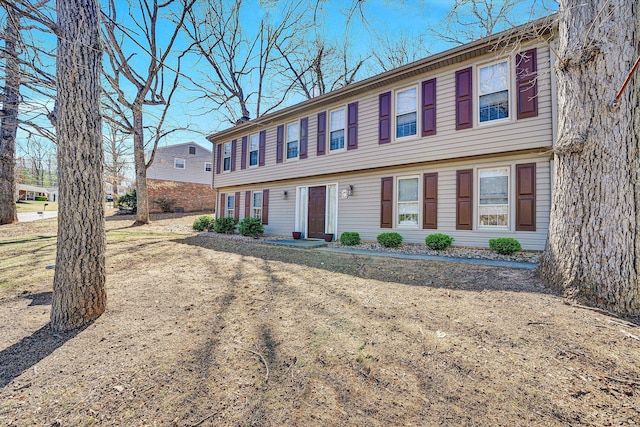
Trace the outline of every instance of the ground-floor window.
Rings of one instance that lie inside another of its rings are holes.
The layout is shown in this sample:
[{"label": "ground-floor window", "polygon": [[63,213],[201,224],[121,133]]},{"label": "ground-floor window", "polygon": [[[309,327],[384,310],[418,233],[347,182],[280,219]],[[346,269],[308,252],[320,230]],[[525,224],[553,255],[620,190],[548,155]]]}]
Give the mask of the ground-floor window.
[{"label": "ground-floor window", "polygon": [[253,192],[252,199],[252,217],[262,220],[263,195],[262,191],[256,191],[258,192]]},{"label": "ground-floor window", "polygon": [[226,207],[226,211],[225,216],[230,218],[234,218],[235,199],[235,195],[229,195],[227,196]]},{"label": "ground-floor window", "polygon": [[418,191],[419,184],[418,177],[409,177],[407,178],[398,178],[397,214],[397,221],[398,225],[417,225],[418,223],[419,210]]},{"label": "ground-floor window", "polygon": [[478,186],[479,196],[478,201],[479,227],[508,227],[509,223],[509,167],[498,167],[500,168],[482,169],[478,170],[478,176],[479,182]]}]

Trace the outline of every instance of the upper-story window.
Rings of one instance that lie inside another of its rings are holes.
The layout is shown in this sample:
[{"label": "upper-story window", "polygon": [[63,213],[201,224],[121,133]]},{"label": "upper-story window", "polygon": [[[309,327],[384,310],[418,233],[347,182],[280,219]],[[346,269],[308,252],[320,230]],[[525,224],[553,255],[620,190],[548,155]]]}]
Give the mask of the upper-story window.
[{"label": "upper-story window", "polygon": [[196,147],[194,146],[189,146],[189,154],[191,155],[195,155],[196,153]]},{"label": "upper-story window", "polygon": [[205,172],[211,172],[212,170],[212,163],[208,162],[205,162]]},{"label": "upper-story window", "polygon": [[287,128],[286,141],[287,159],[297,159],[299,155],[299,123],[295,122],[287,125],[286,130]]},{"label": "upper-story window", "polygon": [[231,143],[225,143],[223,147],[223,171],[230,171],[231,167]]},{"label": "upper-story window", "polygon": [[260,135],[256,134],[250,136],[249,159],[249,166],[254,166],[258,165],[258,160],[259,140],[259,136]]},{"label": "upper-story window", "polygon": [[398,220],[398,225],[418,225],[418,220],[419,203],[418,198],[418,177],[409,177],[407,178],[398,178],[397,214]]},{"label": "upper-story window", "polygon": [[180,158],[175,158],[174,161],[174,168],[179,169],[185,169],[185,160]]},{"label": "upper-story window", "polygon": [[330,150],[339,150],[344,148],[345,138],[345,110],[346,109],[342,108],[337,110],[331,111],[330,116]]},{"label": "upper-story window", "polygon": [[262,206],[263,202],[262,201],[263,195],[262,191],[255,191],[257,192],[253,192],[252,207],[252,217],[262,220]]},{"label": "upper-story window", "polygon": [[508,227],[509,199],[509,167],[498,167],[500,168],[482,169],[478,170],[479,186],[479,200],[478,205],[479,219],[478,223],[480,227]]},{"label": "upper-story window", "polygon": [[508,60],[503,61],[479,67],[478,91],[479,119],[479,123],[502,119],[509,118],[509,71]]},{"label": "upper-story window", "polygon": [[396,124],[396,138],[399,138],[416,135],[417,133],[417,89],[414,87],[396,92],[395,114]]}]

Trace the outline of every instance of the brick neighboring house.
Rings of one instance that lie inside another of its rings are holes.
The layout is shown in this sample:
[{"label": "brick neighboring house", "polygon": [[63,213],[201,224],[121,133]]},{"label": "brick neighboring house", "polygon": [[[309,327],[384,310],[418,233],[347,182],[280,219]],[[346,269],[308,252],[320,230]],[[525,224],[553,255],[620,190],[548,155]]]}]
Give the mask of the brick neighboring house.
[{"label": "brick neighboring house", "polygon": [[201,211],[211,211],[215,210],[216,192],[212,187],[213,167],[213,159],[211,151],[193,142],[179,144],[157,148],[154,161],[147,171],[147,181],[150,205],[150,211],[154,213],[162,211],[157,201],[162,199],[173,200],[172,210],[182,209],[186,212]]},{"label": "brick neighboring house", "polygon": [[553,150],[556,128],[555,58],[547,40],[552,34],[530,38],[530,27],[547,29],[553,18],[547,18],[459,46],[278,111],[207,136],[214,145],[219,214],[239,220],[248,216],[261,218],[267,235],[299,233],[306,238],[338,237],[345,231],[359,232],[363,240],[374,241],[381,232],[398,231],[408,243],[424,243],[425,236],[436,232],[451,235],[458,246],[487,247],[490,238],[503,237],[517,238],[526,250],[543,250],[548,230],[554,167]]}]

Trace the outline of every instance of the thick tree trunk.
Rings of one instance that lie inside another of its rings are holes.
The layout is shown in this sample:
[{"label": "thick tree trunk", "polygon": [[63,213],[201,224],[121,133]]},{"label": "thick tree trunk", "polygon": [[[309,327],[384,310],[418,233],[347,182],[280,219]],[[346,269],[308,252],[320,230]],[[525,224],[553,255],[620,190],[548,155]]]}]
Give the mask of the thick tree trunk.
[{"label": "thick tree trunk", "polygon": [[548,242],[540,266],[541,275],[553,285],[564,291],[566,295],[621,314],[635,316],[640,315],[639,273],[640,269],[640,169],[639,152],[640,108],[638,101],[640,94],[640,76],[634,77],[617,107],[610,106],[640,52],[640,24],[637,1],[623,0],[561,0],[560,11],[557,76],[558,100],[558,140],[555,146],[555,160],[556,170]]},{"label": "thick tree trunk", "polygon": [[99,35],[99,11],[96,0],[57,0],[58,32],[56,129],[58,145],[58,162],[60,201],[59,206],[57,252],[51,315],[51,326],[54,331],[65,331],[78,328],[100,316],[106,308],[105,277],[105,248],[104,209],[102,129],[100,106],[101,49]]},{"label": "thick tree trunk", "polygon": [[134,142],[134,159],[136,179],[136,184],[137,212],[135,225],[150,224],[150,220],[148,194],[146,175],[145,146],[144,148],[143,120],[142,107],[140,104],[139,109],[134,106],[133,110]]},{"label": "thick tree trunk", "polygon": [[15,143],[17,131],[17,121],[19,101],[20,72],[17,55],[18,32],[20,27],[19,16],[13,8],[7,6],[6,13],[7,25],[5,31],[5,81],[3,105],[2,104],[3,113],[0,126],[0,225],[17,222],[15,169]]}]

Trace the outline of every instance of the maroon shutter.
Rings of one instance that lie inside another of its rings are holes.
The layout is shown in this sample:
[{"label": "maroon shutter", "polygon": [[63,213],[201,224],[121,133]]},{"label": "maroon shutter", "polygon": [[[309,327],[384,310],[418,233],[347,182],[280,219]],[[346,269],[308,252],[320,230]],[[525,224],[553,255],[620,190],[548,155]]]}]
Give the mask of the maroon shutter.
[{"label": "maroon shutter", "polygon": [[266,189],[262,191],[262,224],[264,225],[268,225],[269,202],[269,191],[270,190]]},{"label": "maroon shutter", "polygon": [[393,177],[386,177],[381,179],[381,205],[380,228],[392,228],[393,224]]},{"label": "maroon shutter", "polygon": [[424,190],[423,195],[423,201],[424,205],[423,214],[423,229],[437,229],[437,197],[438,173],[425,173],[423,179]]},{"label": "maroon shutter", "polygon": [[517,118],[522,119],[532,117],[536,117],[538,113],[537,69],[537,50],[534,48],[517,55],[516,56],[518,99],[518,105]]},{"label": "maroon shutter", "polygon": [[283,161],[283,155],[284,133],[284,125],[279,125],[277,128],[277,135],[276,144],[277,142],[276,161],[278,163],[282,163]]},{"label": "maroon shutter", "polygon": [[516,231],[536,231],[536,163],[528,164],[516,164]]},{"label": "maroon shutter", "polygon": [[223,218],[225,216],[226,206],[226,194],[224,193],[220,193],[220,200],[221,208],[219,205],[219,212],[217,212],[217,217]]},{"label": "maroon shutter", "polygon": [[391,92],[387,92],[379,95],[379,144],[383,144],[391,142],[390,134],[391,130]]},{"label": "maroon shutter", "polygon": [[234,219],[235,221],[239,221],[240,198],[240,192],[235,192],[234,205]]},{"label": "maroon shutter", "polygon": [[217,146],[216,165],[216,173],[219,174],[221,173],[222,150],[222,144],[218,144]]},{"label": "maroon shutter", "polygon": [[471,230],[473,223],[473,170],[458,170],[457,173],[456,198],[456,230]]},{"label": "maroon shutter", "polygon": [[265,164],[266,139],[266,130],[262,130],[259,135],[259,166],[264,166]]},{"label": "maroon shutter", "polygon": [[232,172],[236,170],[236,158],[237,144],[237,140],[235,139],[233,140],[232,141],[231,148],[230,171]]},{"label": "maroon shutter", "polygon": [[422,136],[430,136],[436,134],[436,78],[422,82]]},{"label": "maroon shutter", "polygon": [[358,102],[354,102],[347,105],[347,150],[357,149],[358,145]]},{"label": "maroon shutter", "polygon": [[326,132],[327,112],[320,112],[317,116],[317,122],[318,120],[317,129],[317,156],[324,155],[326,152]]},{"label": "maroon shutter", "polygon": [[300,120],[300,140],[299,159],[306,159],[308,155],[307,156],[308,146],[308,119],[309,118],[305,117]]},{"label": "maroon shutter", "polygon": [[244,217],[247,218],[251,216],[252,195],[252,191],[246,191],[245,194],[245,210]]},{"label": "maroon shutter", "polygon": [[472,128],[473,124],[472,80],[472,68],[471,67],[456,72],[456,130]]},{"label": "maroon shutter", "polygon": [[242,138],[241,147],[241,169],[246,169],[247,165],[247,136],[243,136]]}]

